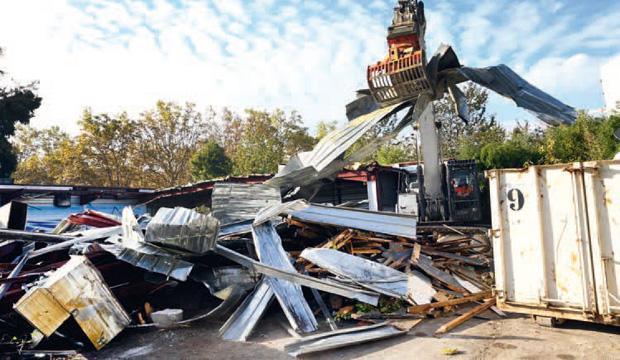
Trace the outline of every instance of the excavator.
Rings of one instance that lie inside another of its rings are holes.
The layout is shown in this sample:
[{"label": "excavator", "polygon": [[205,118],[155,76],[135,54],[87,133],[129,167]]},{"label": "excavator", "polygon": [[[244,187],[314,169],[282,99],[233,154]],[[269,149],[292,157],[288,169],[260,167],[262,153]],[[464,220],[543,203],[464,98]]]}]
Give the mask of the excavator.
[{"label": "excavator", "polygon": [[414,128],[417,132],[420,140],[418,159],[423,159],[423,165],[417,167],[417,190],[415,194],[420,222],[442,222],[469,223],[481,220],[481,195],[478,183],[478,171],[475,160],[443,160],[441,154],[440,124],[435,119],[433,102],[442,98],[447,93],[452,99],[460,120],[467,122],[469,118],[466,98],[456,84],[466,81],[472,81],[513,100],[517,105],[526,109],[548,124],[569,124],[575,121],[576,111],[530,84],[505,65],[501,65],[484,68],[470,68],[461,65],[453,49],[443,44],[428,62],[424,42],[426,27],[424,2],[416,0],[398,0],[394,10],[392,23],[389,27],[387,37],[388,53],[385,58],[367,68],[368,89],[358,91],[357,99],[346,106],[349,120],[383,107],[409,101],[418,111],[418,117],[413,119]]}]

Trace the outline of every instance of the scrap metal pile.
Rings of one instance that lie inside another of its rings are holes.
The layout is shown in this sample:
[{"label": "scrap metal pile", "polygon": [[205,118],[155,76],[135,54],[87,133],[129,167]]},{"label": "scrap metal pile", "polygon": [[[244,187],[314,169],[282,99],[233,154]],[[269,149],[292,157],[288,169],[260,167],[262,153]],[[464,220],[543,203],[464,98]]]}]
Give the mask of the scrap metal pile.
[{"label": "scrap metal pile", "polygon": [[173,327],[209,318],[223,320],[219,335],[225,340],[246,341],[260,324],[261,319],[275,299],[293,331],[305,336],[285,349],[293,356],[405,334],[408,329],[390,324],[396,319],[421,319],[452,314],[460,304],[480,303],[476,308],[442,327],[438,332],[445,332],[494,304],[491,296],[490,245],[485,229],[472,227],[416,226],[415,218],[399,214],[313,204],[300,200],[280,203],[279,191],[263,185],[223,184],[214,191],[212,213],[206,214],[184,208],[161,208],[154,214],[136,218],[130,206],[124,209],[121,218],[92,211],[70,216],[51,233],[35,233],[12,229],[0,229],[0,265],[2,272],[0,291],[0,352],[10,356],[62,355],[67,357],[90,348],[101,349],[126,328]]}]

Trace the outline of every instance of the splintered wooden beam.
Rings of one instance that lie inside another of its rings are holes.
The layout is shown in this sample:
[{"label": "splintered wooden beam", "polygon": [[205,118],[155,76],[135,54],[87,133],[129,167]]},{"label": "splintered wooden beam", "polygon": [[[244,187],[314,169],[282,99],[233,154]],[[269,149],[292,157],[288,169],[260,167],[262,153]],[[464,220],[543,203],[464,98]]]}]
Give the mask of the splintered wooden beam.
[{"label": "splintered wooden beam", "polygon": [[435,335],[440,335],[452,330],[477,315],[487,310],[496,304],[496,299],[494,298],[489,300],[488,300],[453,320],[445,324],[438,329],[435,333]]},{"label": "splintered wooden beam", "polygon": [[435,308],[442,308],[442,307],[458,305],[492,297],[492,291],[485,291],[482,292],[454,299],[426,304],[413,306],[408,307],[407,312],[410,313],[422,313]]}]

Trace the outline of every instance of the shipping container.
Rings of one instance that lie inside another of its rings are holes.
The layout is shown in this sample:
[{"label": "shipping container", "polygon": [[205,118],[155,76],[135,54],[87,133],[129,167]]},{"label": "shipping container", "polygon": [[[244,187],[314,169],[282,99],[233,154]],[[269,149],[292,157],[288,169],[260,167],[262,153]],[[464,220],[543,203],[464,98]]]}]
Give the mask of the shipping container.
[{"label": "shipping container", "polygon": [[571,319],[620,325],[620,191],[620,160],[541,166],[533,166],[523,169],[487,170],[486,175],[490,182],[495,275],[498,306],[503,310],[554,319]]}]

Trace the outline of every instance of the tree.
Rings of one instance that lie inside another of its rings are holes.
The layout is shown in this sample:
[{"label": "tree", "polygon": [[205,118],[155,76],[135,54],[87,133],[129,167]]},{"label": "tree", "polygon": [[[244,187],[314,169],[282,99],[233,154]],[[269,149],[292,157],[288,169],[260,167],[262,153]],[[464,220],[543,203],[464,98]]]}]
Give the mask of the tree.
[{"label": "tree", "polygon": [[[41,98],[35,94],[36,88],[36,82],[26,86],[0,87],[0,178],[8,178],[16,168],[17,164],[17,159],[9,141],[9,137],[13,135],[15,131],[15,127],[17,123],[27,124],[34,115],[34,111],[40,107],[41,103]],[[4,72],[0,71],[0,78],[4,76]],[[2,54],[2,49],[0,49],[0,57]]]},{"label": "tree", "polygon": [[81,129],[80,135],[76,138],[77,154],[80,154],[95,175],[90,184],[101,186],[124,187],[140,185],[140,181],[135,170],[140,167],[135,155],[137,145],[136,141],[138,136],[138,124],[124,113],[115,116],[103,113],[95,115],[87,108],[83,113],[82,118],[79,122]]},{"label": "tree", "polygon": [[62,131],[56,126],[45,129],[38,129],[18,123],[14,137],[12,139],[13,148],[17,157],[18,164],[13,176],[14,181],[18,183],[45,184],[51,184],[59,182],[56,176],[62,171],[61,167],[72,166],[72,164],[61,164],[52,160],[57,157],[55,153],[61,149],[63,143],[72,141],[68,134]]},{"label": "tree", "polygon": [[193,156],[190,163],[192,178],[197,181],[222,177],[230,174],[232,170],[232,162],[225,153],[225,150],[213,140],[210,140],[203,144],[200,148]]},{"label": "tree", "polygon": [[252,109],[245,109],[245,117],[235,117],[231,124],[240,127],[239,136],[234,145],[224,144],[225,149],[232,149],[227,152],[233,162],[233,173],[240,175],[263,173],[273,173],[277,171],[277,167],[289,157],[301,151],[311,150],[316,140],[308,134],[307,128],[301,126],[302,122],[301,117],[297,112],[291,112],[288,117],[282,110],[277,109],[271,112]]},{"label": "tree", "polygon": [[337,125],[338,125],[337,121],[325,122],[327,121],[321,121],[317,124],[316,139],[318,141],[319,141],[331,132],[337,129]]},{"label": "tree", "polygon": [[191,178],[190,169],[190,161],[200,144],[206,141],[208,123],[196,109],[194,104],[187,103],[183,106],[170,102],[158,101],[155,109],[144,112],[138,121],[139,143],[136,150],[136,168],[143,177],[143,183],[155,187],[168,187],[189,182]]},{"label": "tree", "polygon": [[465,87],[463,92],[467,100],[470,118],[467,124],[461,120],[455,110],[454,103],[451,98],[447,96],[439,101],[435,102],[435,119],[441,123],[440,133],[441,139],[441,150],[444,158],[470,159],[474,159],[478,158],[481,150],[485,144],[493,142],[502,142],[505,138],[505,131],[497,122],[494,114],[487,114],[488,92],[484,89],[474,84],[470,84]]},{"label": "tree", "polygon": [[278,132],[277,123],[285,120],[279,110],[274,113],[247,109],[245,118],[242,124],[242,136],[235,152],[232,156],[234,167],[234,173],[240,175],[245,175],[261,173],[272,173],[277,171],[277,167],[282,161],[284,157],[284,147],[283,140],[277,137]]},{"label": "tree", "polygon": [[415,160],[415,156],[412,154],[411,149],[402,143],[396,144],[386,144],[381,146],[377,152],[376,156],[376,160],[379,164],[384,165],[388,165]]},{"label": "tree", "polygon": [[544,143],[546,155],[546,161],[549,163],[561,163],[579,161],[611,159],[620,149],[619,143],[614,137],[614,130],[620,127],[620,116],[613,114],[606,118],[595,118],[582,112],[579,115],[575,124],[569,125],[563,125],[548,129],[545,134]]}]

